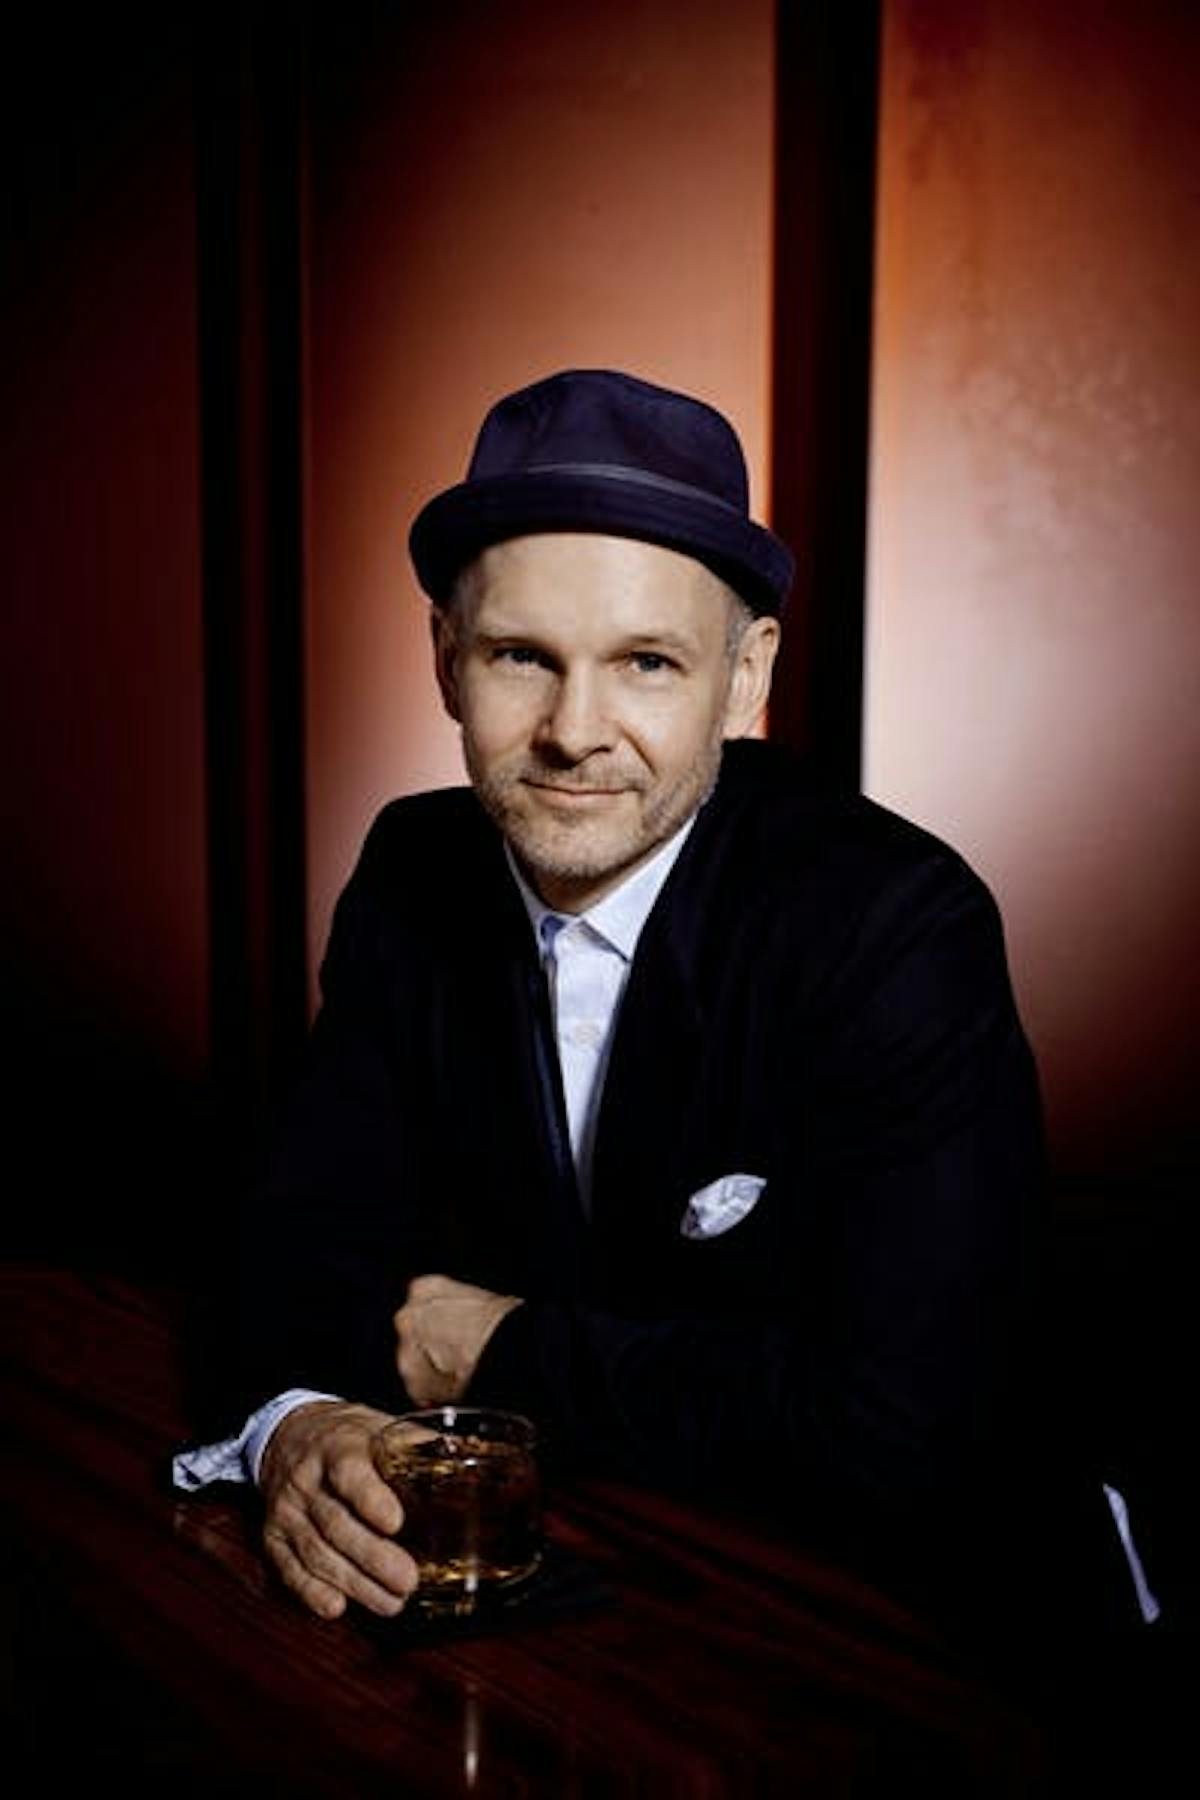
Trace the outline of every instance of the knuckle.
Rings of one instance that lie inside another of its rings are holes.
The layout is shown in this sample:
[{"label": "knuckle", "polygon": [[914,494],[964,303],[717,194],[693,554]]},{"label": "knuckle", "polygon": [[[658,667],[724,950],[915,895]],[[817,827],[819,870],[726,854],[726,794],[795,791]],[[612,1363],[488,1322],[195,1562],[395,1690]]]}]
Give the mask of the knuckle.
[{"label": "knuckle", "polygon": [[263,1542],[265,1551],[270,1561],[283,1576],[285,1580],[289,1579],[295,1560],[284,1536],[277,1528],[268,1523],[263,1532]]},{"label": "knuckle", "polygon": [[343,1501],[355,1503],[365,1484],[369,1486],[373,1472],[373,1466],[366,1452],[360,1449],[355,1454],[341,1457],[329,1468],[327,1476],[327,1490],[323,1498],[326,1504],[337,1504]]},{"label": "knuckle", "polygon": [[308,1574],[331,1586],[340,1588],[342,1584],[341,1573],[341,1560],[335,1549],[319,1534],[314,1533],[303,1543],[301,1561]]},{"label": "knuckle", "polygon": [[264,1530],[277,1539],[287,1540],[302,1528],[308,1509],[306,1497],[298,1492],[287,1489],[281,1489],[269,1496],[266,1505]]}]

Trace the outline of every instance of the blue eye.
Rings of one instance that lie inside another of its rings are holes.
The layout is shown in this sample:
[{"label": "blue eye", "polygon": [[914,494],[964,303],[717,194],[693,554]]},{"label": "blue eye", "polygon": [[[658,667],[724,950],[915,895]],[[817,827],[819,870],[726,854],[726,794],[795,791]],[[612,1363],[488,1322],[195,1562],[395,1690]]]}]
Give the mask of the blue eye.
[{"label": "blue eye", "polygon": [[496,652],[497,660],[508,662],[520,667],[538,666],[544,663],[543,653],[529,646],[516,645],[503,647]]},{"label": "blue eye", "polygon": [[648,652],[635,652],[631,659],[634,667],[641,673],[652,674],[661,672],[673,666],[667,658],[660,653]]}]

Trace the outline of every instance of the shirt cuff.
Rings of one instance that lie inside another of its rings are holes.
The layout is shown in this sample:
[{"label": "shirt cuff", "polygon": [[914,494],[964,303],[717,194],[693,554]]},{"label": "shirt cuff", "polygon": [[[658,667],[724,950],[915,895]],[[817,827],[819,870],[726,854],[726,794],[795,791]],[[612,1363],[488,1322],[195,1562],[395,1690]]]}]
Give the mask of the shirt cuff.
[{"label": "shirt cuff", "polygon": [[1133,1538],[1126,1501],[1118,1490],[1107,1484],[1102,1485],[1128,1564],[1143,1622],[1152,1624],[1160,1617],[1161,1609],[1158,1599],[1149,1587],[1139,1553]]},{"label": "shirt cuff", "polygon": [[262,1457],[269,1439],[278,1424],[298,1406],[315,1401],[336,1401],[341,1397],[313,1390],[295,1388],[280,1394],[250,1415],[239,1434],[219,1442],[195,1447],[178,1453],[172,1458],[172,1478],[175,1486],[186,1491],[196,1491],[214,1482],[257,1483]]}]

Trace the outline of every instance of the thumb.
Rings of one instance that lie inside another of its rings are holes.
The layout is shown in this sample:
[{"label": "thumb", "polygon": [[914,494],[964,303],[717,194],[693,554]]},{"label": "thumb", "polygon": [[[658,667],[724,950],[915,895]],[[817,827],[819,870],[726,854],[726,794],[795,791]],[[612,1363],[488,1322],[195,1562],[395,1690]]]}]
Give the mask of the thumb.
[{"label": "thumb", "polygon": [[449,1278],[443,1275],[434,1273],[414,1277],[408,1284],[406,1298],[407,1304],[415,1304],[444,1296],[457,1285]]}]

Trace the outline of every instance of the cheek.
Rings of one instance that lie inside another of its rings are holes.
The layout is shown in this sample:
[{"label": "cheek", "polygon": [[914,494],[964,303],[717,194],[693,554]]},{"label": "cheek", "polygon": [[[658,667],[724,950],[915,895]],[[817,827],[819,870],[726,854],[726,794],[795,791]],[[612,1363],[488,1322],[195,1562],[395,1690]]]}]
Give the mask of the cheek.
[{"label": "cheek", "polygon": [[721,740],[722,713],[705,704],[698,704],[691,698],[686,702],[665,700],[655,705],[642,705],[635,725],[631,723],[630,734],[646,761],[662,774],[667,776],[687,771],[706,758]]},{"label": "cheek", "polygon": [[462,696],[461,721],[464,738],[476,758],[486,761],[493,760],[523,746],[529,739],[536,713],[529,695],[467,685]]}]

